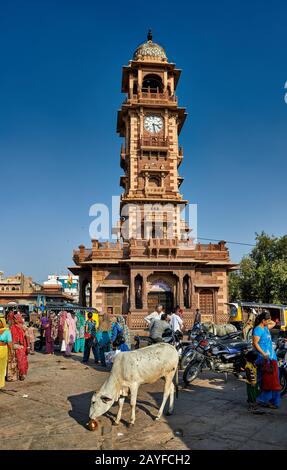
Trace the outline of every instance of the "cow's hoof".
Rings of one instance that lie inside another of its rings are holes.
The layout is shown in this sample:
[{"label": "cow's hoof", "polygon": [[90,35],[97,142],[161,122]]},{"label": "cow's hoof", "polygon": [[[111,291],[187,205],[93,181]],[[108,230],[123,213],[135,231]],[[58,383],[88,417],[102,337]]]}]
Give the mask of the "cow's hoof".
[{"label": "cow's hoof", "polygon": [[128,428],[130,428],[134,426],[134,423],[128,423]]},{"label": "cow's hoof", "polygon": [[164,414],[167,416],[169,416],[173,415],[173,412],[168,411]]},{"label": "cow's hoof", "polygon": [[158,421],[162,418],[158,416],[157,416],[155,419],[155,421]]},{"label": "cow's hoof", "polygon": [[118,426],[119,424],[119,422],[114,421],[113,424],[113,426]]}]

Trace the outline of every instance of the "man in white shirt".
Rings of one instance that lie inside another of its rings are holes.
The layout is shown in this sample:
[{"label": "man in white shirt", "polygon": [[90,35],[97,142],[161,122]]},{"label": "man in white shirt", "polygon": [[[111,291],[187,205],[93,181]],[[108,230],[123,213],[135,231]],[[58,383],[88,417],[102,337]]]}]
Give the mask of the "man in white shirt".
[{"label": "man in white shirt", "polygon": [[154,320],[158,320],[161,319],[161,315],[165,312],[163,312],[163,307],[162,305],[158,305],[156,308],[156,310],[145,317],[144,319],[148,324],[149,328],[151,324]]},{"label": "man in white shirt", "polygon": [[181,315],[181,311],[179,306],[177,306],[175,311],[176,312],[171,315],[170,325],[174,333],[178,331],[182,332],[183,325],[183,321]]}]

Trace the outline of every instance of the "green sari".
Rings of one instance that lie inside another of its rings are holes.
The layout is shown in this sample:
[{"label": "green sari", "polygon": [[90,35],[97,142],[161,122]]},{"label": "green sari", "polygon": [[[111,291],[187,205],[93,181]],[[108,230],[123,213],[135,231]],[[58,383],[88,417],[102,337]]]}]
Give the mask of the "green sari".
[{"label": "green sari", "polygon": [[76,339],[74,345],[74,352],[84,352],[85,338],[84,339],[85,329],[85,314],[77,311],[76,316],[77,319],[76,324]]}]

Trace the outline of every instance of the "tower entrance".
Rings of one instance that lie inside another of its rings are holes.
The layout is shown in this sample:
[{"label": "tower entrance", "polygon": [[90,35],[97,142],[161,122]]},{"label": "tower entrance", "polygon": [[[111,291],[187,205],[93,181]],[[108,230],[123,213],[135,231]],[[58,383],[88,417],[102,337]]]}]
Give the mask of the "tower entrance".
[{"label": "tower entrance", "polygon": [[171,292],[150,292],[148,295],[148,310],[149,312],[153,312],[159,304],[163,305],[164,309],[166,313],[171,313],[173,310],[174,305],[173,297],[173,293]]}]

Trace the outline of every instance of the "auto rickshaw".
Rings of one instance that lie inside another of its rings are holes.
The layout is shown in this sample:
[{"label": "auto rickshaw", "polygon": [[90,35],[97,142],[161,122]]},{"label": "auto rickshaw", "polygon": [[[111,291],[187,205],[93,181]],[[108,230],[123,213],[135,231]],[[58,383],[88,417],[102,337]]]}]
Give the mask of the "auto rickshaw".
[{"label": "auto rickshaw", "polygon": [[275,328],[279,329],[282,333],[287,331],[287,305],[277,304],[260,303],[250,302],[231,302],[226,304],[230,307],[230,323],[234,324],[238,329],[242,329],[243,326],[247,321],[251,313],[258,314],[266,310],[270,313],[272,319],[276,324]]}]

